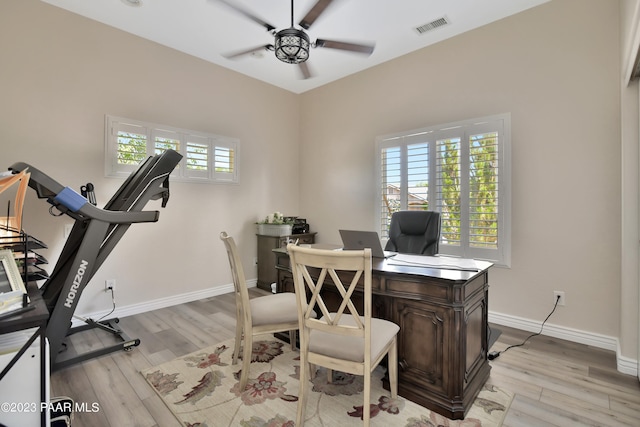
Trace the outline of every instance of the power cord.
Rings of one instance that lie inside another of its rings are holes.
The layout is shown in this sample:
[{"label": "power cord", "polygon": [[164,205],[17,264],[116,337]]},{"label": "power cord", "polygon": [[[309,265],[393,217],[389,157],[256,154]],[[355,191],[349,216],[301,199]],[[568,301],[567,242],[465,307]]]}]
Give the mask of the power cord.
[{"label": "power cord", "polygon": [[501,351],[496,351],[490,352],[487,356],[488,360],[493,360],[499,357],[501,353],[503,353],[512,348],[517,347],[523,346],[530,338],[540,335],[542,332],[545,324],[550,317],[555,311],[557,307],[561,297],[558,295],[555,302],[554,306],[552,310],[542,323],[540,331],[529,336],[525,339],[522,343],[509,346]]},{"label": "power cord", "polygon": [[111,311],[107,313],[97,320],[98,323],[108,316],[112,314],[115,310],[116,309],[115,296],[114,288],[112,287],[110,287],[107,289],[111,291],[112,307]]}]

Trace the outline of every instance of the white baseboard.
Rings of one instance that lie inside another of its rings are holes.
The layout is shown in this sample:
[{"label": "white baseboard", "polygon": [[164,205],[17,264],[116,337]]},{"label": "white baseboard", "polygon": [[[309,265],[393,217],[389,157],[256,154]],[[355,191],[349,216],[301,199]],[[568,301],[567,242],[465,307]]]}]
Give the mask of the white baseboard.
[{"label": "white baseboard", "polygon": [[[150,311],[199,300],[211,297],[222,295],[234,291],[233,284],[229,284],[207,289],[158,299],[116,308],[107,318],[126,317]],[[111,310],[79,315],[79,317],[98,319],[108,314]],[[257,279],[247,280],[247,285],[249,288],[257,286]],[[72,322],[72,327],[78,326],[84,323],[81,319],[74,318]]]},{"label": "white baseboard", "polygon": [[[619,342],[617,338],[593,333],[546,323],[541,334],[569,341],[583,344],[615,352],[617,361],[617,370],[622,373],[635,376],[638,376],[638,361],[623,357],[620,351]],[[530,332],[539,333],[542,326],[541,322],[493,312],[488,312],[488,322]]]},{"label": "white baseboard", "polygon": [[[617,368],[619,372],[630,375],[638,376],[638,361],[621,356],[618,339],[616,338],[546,323],[541,334],[616,352]],[[118,308],[108,317],[126,317],[154,310],[233,292],[233,284],[228,284],[222,286],[154,300]],[[539,332],[542,325],[541,322],[493,312],[488,312],[488,322],[530,332]],[[110,312],[106,311],[87,314],[79,316],[96,319],[100,318]],[[257,279],[246,281],[249,287],[257,287]],[[80,319],[73,319],[73,327],[77,326],[83,323]]]},{"label": "white baseboard", "polygon": [[621,350],[619,344],[616,352],[617,356],[617,368],[619,372],[626,374],[632,375],[636,377],[639,375],[638,368],[638,361],[627,357],[621,356]]}]

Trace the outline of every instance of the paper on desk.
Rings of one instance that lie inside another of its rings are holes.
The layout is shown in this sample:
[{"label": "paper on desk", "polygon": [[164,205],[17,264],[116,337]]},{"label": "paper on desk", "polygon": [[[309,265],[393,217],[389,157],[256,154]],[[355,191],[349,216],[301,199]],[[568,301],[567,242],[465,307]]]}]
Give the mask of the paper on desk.
[{"label": "paper on desk", "polygon": [[394,265],[399,265],[446,269],[466,271],[481,271],[491,266],[492,264],[488,262],[471,259],[458,258],[454,257],[438,256],[410,255],[406,254],[399,254],[387,260],[387,264]]}]

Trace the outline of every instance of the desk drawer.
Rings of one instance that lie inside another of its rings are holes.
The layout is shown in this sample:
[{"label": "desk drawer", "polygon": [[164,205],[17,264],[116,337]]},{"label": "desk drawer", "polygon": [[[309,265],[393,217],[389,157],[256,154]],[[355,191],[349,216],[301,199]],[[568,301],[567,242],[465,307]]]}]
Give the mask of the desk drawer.
[{"label": "desk drawer", "polygon": [[284,236],[280,237],[280,243],[279,247],[286,247],[289,241],[298,241],[298,244],[315,244],[315,234],[304,234],[302,235],[296,235]]},{"label": "desk drawer", "polygon": [[385,288],[386,292],[390,292],[396,294],[401,294],[410,297],[412,295],[421,299],[426,297],[430,300],[440,300],[444,302],[448,300],[448,291],[450,287],[442,284],[422,282],[410,280],[400,280],[387,278],[385,281]]}]

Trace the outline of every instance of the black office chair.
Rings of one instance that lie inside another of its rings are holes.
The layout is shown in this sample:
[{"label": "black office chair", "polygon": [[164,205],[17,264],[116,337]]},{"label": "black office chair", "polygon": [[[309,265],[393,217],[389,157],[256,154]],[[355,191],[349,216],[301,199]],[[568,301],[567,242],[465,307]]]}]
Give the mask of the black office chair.
[{"label": "black office chair", "polygon": [[389,233],[389,239],[384,250],[412,254],[434,255],[438,253],[441,230],[440,213],[433,211],[400,211],[393,213],[391,219]]}]

